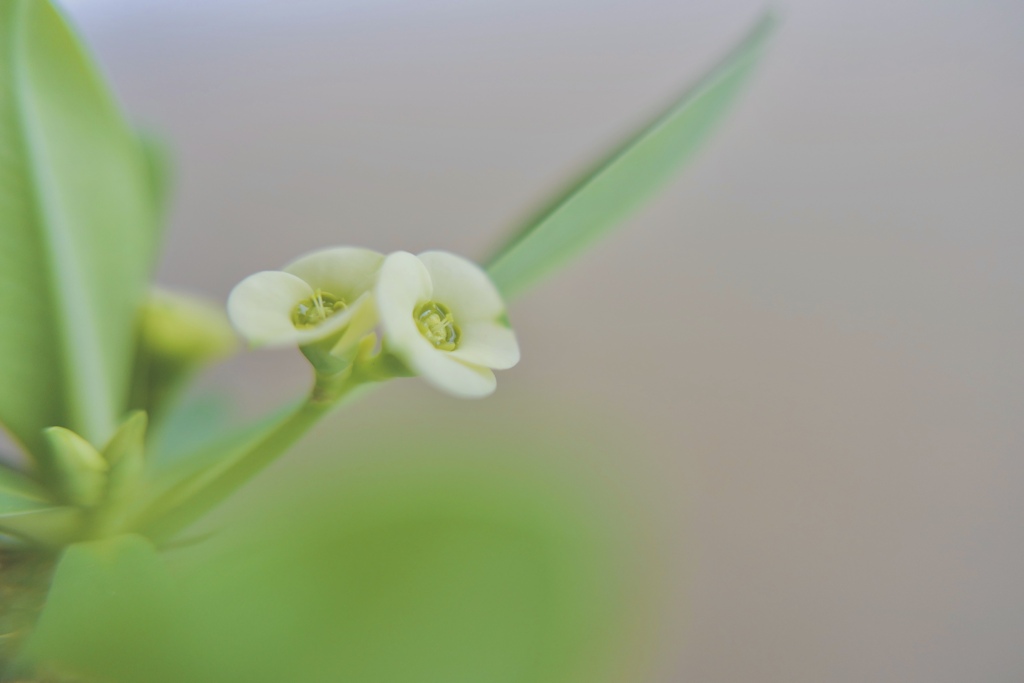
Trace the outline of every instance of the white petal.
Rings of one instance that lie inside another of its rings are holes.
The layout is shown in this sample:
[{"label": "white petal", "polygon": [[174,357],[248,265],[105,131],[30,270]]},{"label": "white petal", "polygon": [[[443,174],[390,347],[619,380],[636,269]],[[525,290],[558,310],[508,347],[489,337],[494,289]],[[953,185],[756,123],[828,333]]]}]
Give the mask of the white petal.
[{"label": "white petal", "polygon": [[263,346],[281,346],[295,343],[299,332],[292,323],[291,316],[296,304],[313,295],[313,291],[308,284],[296,276],[280,271],[263,271],[249,276],[236,286],[229,296],[227,307],[230,320],[239,333],[253,344]]},{"label": "white petal", "polygon": [[341,331],[358,311],[371,302],[371,296],[368,291],[347,308],[336,313],[316,327],[300,329],[293,326],[292,315],[296,306],[313,295],[313,289],[305,282],[292,274],[280,271],[264,271],[250,276],[237,285],[229,296],[228,305],[228,315],[236,329],[255,346],[283,346],[311,344]]},{"label": "white petal", "polygon": [[387,257],[381,266],[375,291],[375,299],[384,333],[393,343],[396,348],[402,349],[412,340],[418,339],[424,341],[413,318],[413,312],[419,304],[430,299],[432,292],[429,274],[418,258],[408,252],[395,252]]},{"label": "white petal", "polygon": [[320,289],[344,300],[350,306],[355,300],[374,287],[379,269],[384,259],[384,255],[371,250],[352,247],[335,247],[314,252],[299,258],[281,269],[300,278],[315,289]]},{"label": "white petal", "polygon": [[471,261],[447,252],[439,251],[428,251],[418,255],[429,273],[433,288],[432,299],[450,308],[457,325],[461,326],[474,322],[493,321],[499,318],[505,311],[505,305],[499,292],[484,270]]},{"label": "white petal", "polygon": [[456,397],[463,398],[481,398],[492,394],[496,387],[496,380],[491,369],[474,364],[459,361],[448,352],[438,350],[420,335],[421,344],[411,345],[406,349],[408,353],[404,360],[413,370],[436,388]]},{"label": "white petal", "polygon": [[520,358],[520,351],[513,331],[501,324],[494,322],[480,322],[460,326],[460,335],[457,348],[448,354],[461,361],[494,369],[507,369],[517,364]]}]

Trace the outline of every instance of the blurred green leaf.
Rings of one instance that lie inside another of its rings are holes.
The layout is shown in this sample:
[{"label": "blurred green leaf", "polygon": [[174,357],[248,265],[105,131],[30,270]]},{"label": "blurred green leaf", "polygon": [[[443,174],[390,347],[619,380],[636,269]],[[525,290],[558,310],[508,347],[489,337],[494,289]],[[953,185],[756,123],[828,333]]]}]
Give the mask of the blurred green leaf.
[{"label": "blurred green leaf", "polygon": [[5,508],[0,515],[0,531],[11,534],[33,543],[46,546],[58,547],[72,538],[81,527],[83,520],[81,508],[69,506],[60,506],[50,503],[41,504],[35,501],[8,496],[4,502]]},{"label": "blurred green leaf", "polygon": [[0,73],[0,270],[0,421],[34,454],[43,448],[41,428],[58,425],[68,427],[97,445],[111,436],[125,404],[133,356],[135,313],[143,295],[153,257],[155,216],[149,171],[135,132],[127,125],[98,72],[61,15],[48,0],[10,0],[0,3],[0,51],[4,56]]},{"label": "blurred green leaf", "polygon": [[81,520],[79,512],[76,508],[60,506],[51,501],[47,492],[34,480],[6,465],[0,465],[0,531],[32,541],[45,542],[50,539],[57,539],[65,537],[76,529]]},{"label": "blurred green leaf", "polygon": [[621,221],[670,178],[691,156],[726,112],[753,69],[775,24],[774,16],[765,16],[727,58],[673,104],[667,111],[636,133],[580,178],[517,231],[488,260],[487,269],[500,290],[508,297],[513,297],[532,285]]},{"label": "blurred green leaf", "polygon": [[0,488],[0,520],[5,516],[18,515],[26,512],[35,511],[53,506],[48,502],[44,498],[28,495],[19,490],[12,490],[6,487]]},{"label": "blurred green leaf", "polygon": [[180,460],[210,444],[226,431],[230,424],[232,415],[232,401],[227,395],[215,394],[207,394],[188,398],[170,409],[163,422],[150,430],[150,462],[155,469],[170,467]]},{"label": "blurred green leaf", "polygon": [[[480,467],[471,446],[448,444],[440,449],[417,447],[415,455],[385,454],[348,469],[319,468],[278,487],[274,498],[236,510],[233,536],[195,548],[192,563],[180,567],[187,620],[181,630],[193,634],[197,648],[188,654],[184,679],[192,682],[235,680],[269,683],[284,680],[360,683],[399,681],[406,683],[598,683],[608,669],[618,628],[620,589],[614,570],[615,550],[597,516],[590,517],[578,498],[580,483]],[[323,453],[336,461],[340,446]],[[516,448],[509,448],[509,459],[515,462]]]},{"label": "blurred green leaf", "polygon": [[23,664],[31,663],[51,675],[93,675],[103,679],[130,680],[137,674],[144,680],[149,680],[137,666],[158,667],[163,658],[173,656],[163,641],[173,593],[170,578],[161,559],[151,544],[139,536],[125,535],[102,540],[71,545],[65,551],[59,562],[37,627],[26,646],[22,659]]},{"label": "blurred green leaf", "polygon": [[47,499],[47,493],[34,479],[8,465],[0,463],[0,495],[13,495],[43,501]]}]

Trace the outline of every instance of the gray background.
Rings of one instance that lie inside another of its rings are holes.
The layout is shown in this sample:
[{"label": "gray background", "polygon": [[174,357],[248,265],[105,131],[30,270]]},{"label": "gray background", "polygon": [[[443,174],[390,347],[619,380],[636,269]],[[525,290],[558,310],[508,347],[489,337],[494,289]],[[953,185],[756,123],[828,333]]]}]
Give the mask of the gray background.
[{"label": "gray background", "polygon": [[[508,413],[539,401],[590,417],[634,444],[627,456],[594,464],[644,505],[659,603],[636,639],[647,644],[645,656],[624,682],[1024,681],[1024,475],[1022,419],[1024,327],[1024,4],[1007,0],[791,0],[768,59],[730,119],[691,167],[622,231],[512,307],[525,360],[499,378],[499,394],[482,404],[460,404],[409,381],[372,397],[360,411],[429,410],[452,423]],[[479,256],[509,225],[612,140],[645,118],[712,62],[756,17],[761,3],[747,0],[489,0],[337,0],[79,0],[69,4],[133,116],[167,134],[177,147],[180,181],[160,281],[222,299],[240,278],[326,244],[358,244],[383,250],[441,248]],[[207,381],[231,389],[254,411],[301,391],[307,380],[297,353],[245,354]]]}]

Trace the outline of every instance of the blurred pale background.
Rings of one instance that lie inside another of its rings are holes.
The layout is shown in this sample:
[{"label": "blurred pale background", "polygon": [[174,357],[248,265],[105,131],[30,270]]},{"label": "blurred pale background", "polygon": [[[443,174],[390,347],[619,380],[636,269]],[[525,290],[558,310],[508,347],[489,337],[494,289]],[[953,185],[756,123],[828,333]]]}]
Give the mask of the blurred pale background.
[{"label": "blurred pale background", "polygon": [[[1010,0],[793,0],[782,7],[786,19],[753,85],[694,164],[623,230],[512,308],[525,360],[500,378],[498,395],[482,403],[456,403],[410,381],[376,394],[345,419],[381,423],[384,408],[452,421],[559,419],[557,407],[632,445],[591,464],[627,501],[641,501],[650,572],[659,585],[656,609],[637,639],[648,642],[643,661],[626,679],[657,682],[1024,681],[1024,361],[1024,4]],[[421,3],[409,0],[79,0],[68,3],[134,117],[168,135],[177,150],[180,182],[160,280],[222,299],[237,280],[322,245],[357,244],[384,250],[442,248],[478,257],[523,213],[611,141],[656,110],[736,39],[763,7],[755,0],[451,0]],[[302,390],[307,379],[298,353],[244,355],[208,380],[242,396],[254,411]]]}]

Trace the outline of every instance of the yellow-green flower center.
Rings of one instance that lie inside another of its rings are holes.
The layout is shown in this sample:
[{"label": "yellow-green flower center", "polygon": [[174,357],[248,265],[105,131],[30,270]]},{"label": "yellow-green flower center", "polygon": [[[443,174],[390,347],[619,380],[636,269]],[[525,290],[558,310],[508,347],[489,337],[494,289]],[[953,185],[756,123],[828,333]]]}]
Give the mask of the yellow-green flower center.
[{"label": "yellow-green flower center", "polygon": [[302,329],[314,327],[341,310],[347,307],[344,301],[330,293],[317,289],[314,295],[297,304],[292,313],[291,319],[295,327]]},{"label": "yellow-green flower center", "polygon": [[451,351],[457,348],[460,335],[460,331],[453,318],[449,309],[441,303],[429,301],[418,306],[414,312],[414,318],[422,335],[438,349],[446,351]]}]

